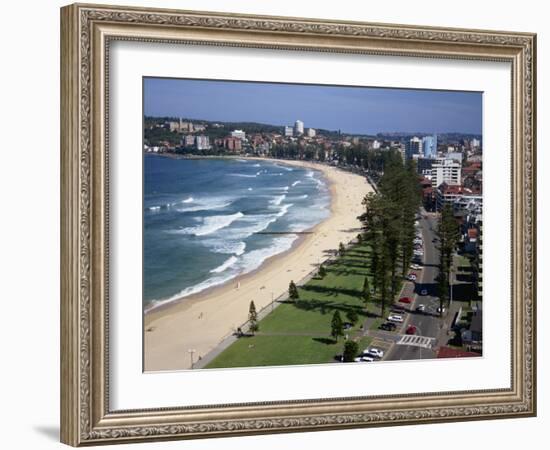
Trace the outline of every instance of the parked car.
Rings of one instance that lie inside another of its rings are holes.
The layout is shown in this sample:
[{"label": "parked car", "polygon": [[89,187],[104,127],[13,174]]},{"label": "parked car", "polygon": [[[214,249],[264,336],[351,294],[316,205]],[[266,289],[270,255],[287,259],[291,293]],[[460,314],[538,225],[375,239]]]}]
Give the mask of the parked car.
[{"label": "parked car", "polygon": [[403,321],[403,317],[401,315],[397,315],[393,314],[395,315],[391,315],[386,319],[389,321],[400,323],[404,322]]},{"label": "parked car", "polygon": [[418,264],[411,264],[410,268],[414,270],[421,270],[422,268],[423,267]]},{"label": "parked car", "polygon": [[375,359],[373,357],[365,356],[360,356],[355,358],[354,357],[354,362],[373,362]]},{"label": "parked car", "polygon": [[380,329],[388,331],[394,331],[396,328],[396,324],[392,322],[385,322],[379,326],[379,330]]},{"label": "parked car", "polygon": [[372,355],[377,358],[382,358],[385,352],[380,349],[372,347],[373,348],[368,348],[364,350],[363,355],[371,356]]},{"label": "parked car", "polygon": [[426,308],[424,304],[421,304],[419,305],[414,309],[418,312],[423,313],[426,311]]},{"label": "parked car", "polygon": [[411,335],[412,335],[416,334],[417,330],[417,327],[413,325],[409,325],[406,330],[406,334]]},{"label": "parked car", "polygon": [[406,310],[404,306],[399,304],[393,304],[391,310],[395,312],[402,313],[404,313]]},{"label": "parked car", "polygon": [[408,280],[412,281],[416,281],[417,277],[416,274],[409,274],[407,278],[408,278]]},{"label": "parked car", "polygon": [[424,296],[428,295],[428,291],[426,289],[422,289],[420,292],[420,295]]},{"label": "parked car", "polygon": [[399,299],[399,302],[403,303],[410,304],[412,303],[412,299],[409,297],[403,297]]}]

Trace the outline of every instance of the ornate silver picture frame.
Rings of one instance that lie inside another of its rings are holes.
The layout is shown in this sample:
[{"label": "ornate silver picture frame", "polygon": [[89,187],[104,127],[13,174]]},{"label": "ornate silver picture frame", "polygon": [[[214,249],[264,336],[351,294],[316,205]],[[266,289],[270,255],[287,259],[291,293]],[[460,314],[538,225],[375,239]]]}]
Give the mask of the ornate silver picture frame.
[{"label": "ornate silver picture frame", "polygon": [[[536,91],[536,35],[528,33],[424,27],[235,14],[75,4],[61,8],[61,441],[73,446],[270,433],[535,416],[536,412]],[[459,60],[507,62],[511,67],[511,184],[502,188],[511,190],[511,323],[510,386],[506,388],[330,398],[292,399],[270,401],[116,410],[111,407],[109,336],[109,202],[109,68],[110,46],[117,41],[122,41],[278,50]]]}]

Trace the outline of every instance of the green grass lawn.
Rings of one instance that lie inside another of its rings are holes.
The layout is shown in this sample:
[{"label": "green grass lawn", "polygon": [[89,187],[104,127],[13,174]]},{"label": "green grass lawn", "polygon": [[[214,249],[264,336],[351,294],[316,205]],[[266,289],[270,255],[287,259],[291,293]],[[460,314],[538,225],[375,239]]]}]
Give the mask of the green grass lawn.
[{"label": "green grass lawn", "polygon": [[[357,312],[359,320],[352,328],[345,331],[351,339],[360,339],[360,350],[367,346],[370,339],[361,336],[360,327],[367,319],[361,293],[365,276],[370,276],[369,269],[366,263],[369,259],[369,248],[365,243],[351,248],[333,264],[326,266],[327,274],[323,279],[315,278],[299,288],[299,299],[295,301],[285,301],[259,323],[260,330],[255,336],[240,338],[205,367],[210,368],[326,363],[334,360],[335,354],[341,354],[345,340],[341,338],[336,342],[330,337],[332,317],[335,311],[339,311],[343,322],[347,322],[347,312],[353,310]],[[372,302],[368,306],[369,311],[379,314],[381,308]],[[379,319],[374,323],[380,323]]]}]

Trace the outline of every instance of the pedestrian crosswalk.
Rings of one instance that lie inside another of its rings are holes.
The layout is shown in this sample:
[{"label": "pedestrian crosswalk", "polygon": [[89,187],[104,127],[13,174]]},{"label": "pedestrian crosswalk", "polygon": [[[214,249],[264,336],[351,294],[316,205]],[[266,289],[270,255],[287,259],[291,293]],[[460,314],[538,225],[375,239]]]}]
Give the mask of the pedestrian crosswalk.
[{"label": "pedestrian crosswalk", "polygon": [[435,342],[435,338],[413,335],[402,335],[396,342],[397,345],[404,345],[415,346],[423,348],[431,348]]}]

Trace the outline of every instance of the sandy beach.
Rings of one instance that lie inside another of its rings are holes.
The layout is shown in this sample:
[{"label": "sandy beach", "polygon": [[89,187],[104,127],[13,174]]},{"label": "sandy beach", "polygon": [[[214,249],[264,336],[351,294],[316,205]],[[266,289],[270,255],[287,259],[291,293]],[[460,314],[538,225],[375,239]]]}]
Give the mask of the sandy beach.
[{"label": "sandy beach", "polygon": [[253,299],[258,311],[286,292],[290,281],[299,282],[329,256],[329,252],[337,249],[340,242],[346,243],[358,235],[360,224],[356,217],[364,212],[361,201],[372,189],[364,177],[321,164],[298,161],[278,161],[284,164],[310,168],[321,171],[329,184],[331,192],[331,216],[312,229],[312,233],[304,235],[298,239],[290,250],[266,260],[258,270],[235,279],[228,283],[182,299],[148,312],[144,319],[144,371],[189,369],[191,365],[190,349],[194,350],[194,360],[209,353],[226,337],[247,320],[249,303]]}]

